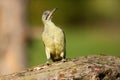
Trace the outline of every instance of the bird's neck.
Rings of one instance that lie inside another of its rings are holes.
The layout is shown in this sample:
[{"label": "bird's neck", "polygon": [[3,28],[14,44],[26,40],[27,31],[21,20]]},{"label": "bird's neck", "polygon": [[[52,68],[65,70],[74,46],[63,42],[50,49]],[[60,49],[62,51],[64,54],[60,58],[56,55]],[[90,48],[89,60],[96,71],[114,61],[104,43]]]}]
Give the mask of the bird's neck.
[{"label": "bird's neck", "polygon": [[57,26],[50,20],[51,21],[46,21],[44,24],[45,28],[53,28]]}]

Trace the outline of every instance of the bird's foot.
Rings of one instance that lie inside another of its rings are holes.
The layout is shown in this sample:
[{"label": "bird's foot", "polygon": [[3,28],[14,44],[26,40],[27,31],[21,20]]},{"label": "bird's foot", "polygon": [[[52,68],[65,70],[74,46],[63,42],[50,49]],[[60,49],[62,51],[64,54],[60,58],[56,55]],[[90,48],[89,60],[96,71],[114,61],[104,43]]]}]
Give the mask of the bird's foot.
[{"label": "bird's foot", "polygon": [[50,64],[49,60],[48,62],[47,60],[46,65],[49,66]]},{"label": "bird's foot", "polygon": [[67,60],[66,59],[62,59],[62,62],[66,62]]}]

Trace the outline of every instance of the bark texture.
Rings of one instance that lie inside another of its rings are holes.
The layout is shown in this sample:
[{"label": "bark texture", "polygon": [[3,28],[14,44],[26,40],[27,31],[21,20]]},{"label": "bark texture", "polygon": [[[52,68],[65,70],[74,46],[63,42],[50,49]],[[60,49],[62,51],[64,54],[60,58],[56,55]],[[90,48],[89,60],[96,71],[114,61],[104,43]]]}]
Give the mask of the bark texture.
[{"label": "bark texture", "polygon": [[1,75],[0,80],[120,80],[120,57],[110,56],[100,55],[96,55],[98,56],[85,56],[74,59],[70,59],[66,61],[68,62],[58,62],[52,63],[48,66],[49,65],[42,65],[28,69],[24,71],[17,73],[12,74],[10,75],[2,76]]}]

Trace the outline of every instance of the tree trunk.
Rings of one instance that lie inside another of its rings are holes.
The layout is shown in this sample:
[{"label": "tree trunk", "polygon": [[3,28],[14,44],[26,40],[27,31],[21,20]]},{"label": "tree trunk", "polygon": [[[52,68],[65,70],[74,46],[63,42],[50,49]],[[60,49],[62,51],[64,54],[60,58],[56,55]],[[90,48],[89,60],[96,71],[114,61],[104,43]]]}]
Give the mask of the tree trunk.
[{"label": "tree trunk", "polygon": [[26,69],[28,70],[17,73],[11,74],[12,75],[2,76],[1,75],[0,80],[120,80],[120,57],[110,56],[100,55],[102,56],[98,55],[100,56],[88,56],[80,57],[76,59],[67,60],[67,62],[58,62],[52,63],[49,65],[43,65],[31,68],[32,69]]},{"label": "tree trunk", "polygon": [[25,59],[25,49],[24,51],[25,47],[25,21],[24,16],[25,18],[25,5],[24,1],[26,0],[0,0],[0,74],[7,74],[19,71],[24,69],[25,67],[26,62]]}]

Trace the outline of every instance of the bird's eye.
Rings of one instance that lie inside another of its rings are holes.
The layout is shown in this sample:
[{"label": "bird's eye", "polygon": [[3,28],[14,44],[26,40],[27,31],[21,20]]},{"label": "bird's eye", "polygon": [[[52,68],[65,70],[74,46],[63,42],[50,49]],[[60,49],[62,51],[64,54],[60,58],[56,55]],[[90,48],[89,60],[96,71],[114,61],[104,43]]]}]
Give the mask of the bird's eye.
[{"label": "bird's eye", "polygon": [[43,17],[46,21],[50,13],[50,11],[47,11],[43,12]]},{"label": "bird's eye", "polygon": [[49,13],[49,11],[45,11],[44,14],[44,15],[48,15]]},{"label": "bird's eye", "polygon": [[45,15],[47,15],[46,11],[44,14]]}]

